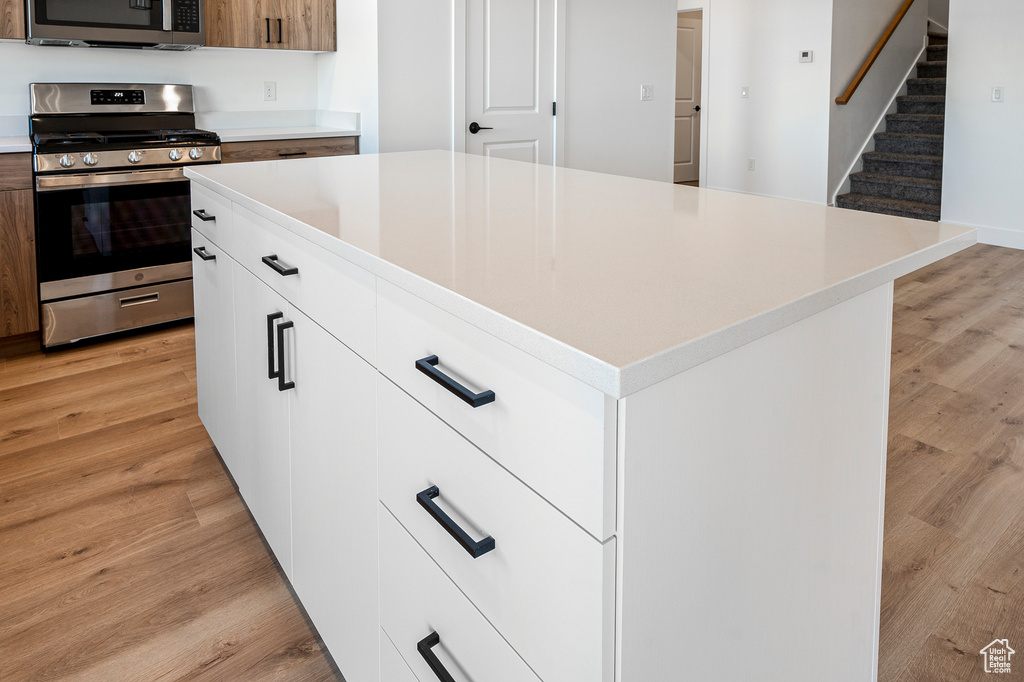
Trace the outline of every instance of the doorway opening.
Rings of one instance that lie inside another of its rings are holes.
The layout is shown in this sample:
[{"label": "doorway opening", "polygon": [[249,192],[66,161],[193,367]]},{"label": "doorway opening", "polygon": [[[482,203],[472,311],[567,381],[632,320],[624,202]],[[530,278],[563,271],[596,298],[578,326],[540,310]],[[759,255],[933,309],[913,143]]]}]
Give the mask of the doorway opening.
[{"label": "doorway opening", "polygon": [[703,37],[703,10],[677,12],[677,31],[674,158],[673,181],[678,184],[699,186],[700,171],[701,131],[702,47]]}]

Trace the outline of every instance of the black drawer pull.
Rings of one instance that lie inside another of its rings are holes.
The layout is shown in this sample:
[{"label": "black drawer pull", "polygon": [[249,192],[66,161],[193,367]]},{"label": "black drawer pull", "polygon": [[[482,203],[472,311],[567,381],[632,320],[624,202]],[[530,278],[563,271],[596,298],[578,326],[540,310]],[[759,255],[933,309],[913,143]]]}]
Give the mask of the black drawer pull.
[{"label": "black drawer pull", "polygon": [[284,317],[283,313],[278,312],[267,315],[267,337],[268,359],[268,379],[278,378],[280,371],[275,369],[275,356],[274,343],[275,339],[274,332],[275,327],[274,322]]},{"label": "black drawer pull", "polygon": [[198,209],[192,211],[193,215],[205,222],[213,221],[217,220],[215,216],[207,214],[206,209]]},{"label": "black drawer pull", "polygon": [[266,43],[271,43],[271,38],[270,19],[269,17],[265,18],[266,24],[266,30],[267,34]]},{"label": "black drawer pull", "polygon": [[282,19],[278,17],[277,21],[278,25],[278,30],[279,36],[277,41],[279,44],[283,42],[282,25]]},{"label": "black drawer pull", "polygon": [[468,404],[475,408],[493,402],[496,398],[494,391],[486,390],[480,393],[475,393],[442,372],[436,368],[440,358],[435,355],[415,361],[416,368]]},{"label": "black drawer pull", "polygon": [[294,326],[292,321],[283,322],[277,326],[277,333],[278,387],[279,391],[285,391],[296,387],[294,381],[285,381],[285,358],[284,331]]},{"label": "black drawer pull", "polygon": [[302,156],[307,155],[307,151],[298,151],[294,152],[280,152],[279,155],[281,157],[287,157]]},{"label": "black drawer pull", "polygon": [[495,549],[495,540],[490,536],[476,542],[448,515],[432,500],[440,495],[438,486],[433,486],[417,494],[417,501],[471,556],[475,559]]},{"label": "black drawer pull", "polygon": [[271,268],[281,276],[287,276],[294,275],[298,273],[297,267],[288,267],[279,262],[277,254],[273,254],[262,257],[262,262]]},{"label": "black drawer pull", "polygon": [[454,678],[448,672],[441,662],[433,652],[432,648],[440,643],[439,635],[434,631],[429,634],[426,638],[417,643],[417,649],[432,671],[437,677],[440,682],[455,682]]},{"label": "black drawer pull", "polygon": [[207,261],[216,260],[216,255],[210,254],[206,251],[205,245],[200,247],[195,247],[193,250],[194,253],[199,256],[202,260]]}]

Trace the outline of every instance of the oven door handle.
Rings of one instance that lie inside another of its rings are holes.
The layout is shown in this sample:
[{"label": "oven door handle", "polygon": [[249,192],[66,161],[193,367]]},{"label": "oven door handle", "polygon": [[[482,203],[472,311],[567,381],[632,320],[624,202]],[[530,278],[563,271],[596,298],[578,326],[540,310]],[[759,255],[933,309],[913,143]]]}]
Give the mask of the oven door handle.
[{"label": "oven door handle", "polygon": [[45,176],[37,176],[36,181],[36,191],[41,192],[145,184],[186,180],[182,168],[173,168],[155,170],[84,174]]}]

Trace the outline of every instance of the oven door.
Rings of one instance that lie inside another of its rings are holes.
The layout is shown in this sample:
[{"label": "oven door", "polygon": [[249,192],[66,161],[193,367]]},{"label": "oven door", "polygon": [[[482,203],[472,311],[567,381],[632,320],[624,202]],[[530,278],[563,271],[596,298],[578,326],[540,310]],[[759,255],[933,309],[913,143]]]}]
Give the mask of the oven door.
[{"label": "oven door", "polygon": [[41,297],[45,300],[111,288],[111,273],[140,270],[172,272],[190,270],[190,185],[181,168],[161,170],[36,177],[36,229],[38,271]]}]

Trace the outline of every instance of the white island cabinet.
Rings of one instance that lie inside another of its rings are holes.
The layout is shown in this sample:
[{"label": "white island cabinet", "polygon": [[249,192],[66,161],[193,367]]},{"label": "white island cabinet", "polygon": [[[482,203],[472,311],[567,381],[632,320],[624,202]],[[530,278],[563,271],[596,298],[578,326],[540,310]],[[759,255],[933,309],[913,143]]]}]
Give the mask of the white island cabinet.
[{"label": "white island cabinet", "polygon": [[278,560],[347,681],[720,682],[737,680],[865,682],[876,678],[893,280],[975,242],[972,229],[446,152],[417,152],[188,168],[193,184],[197,349],[201,416]]}]

